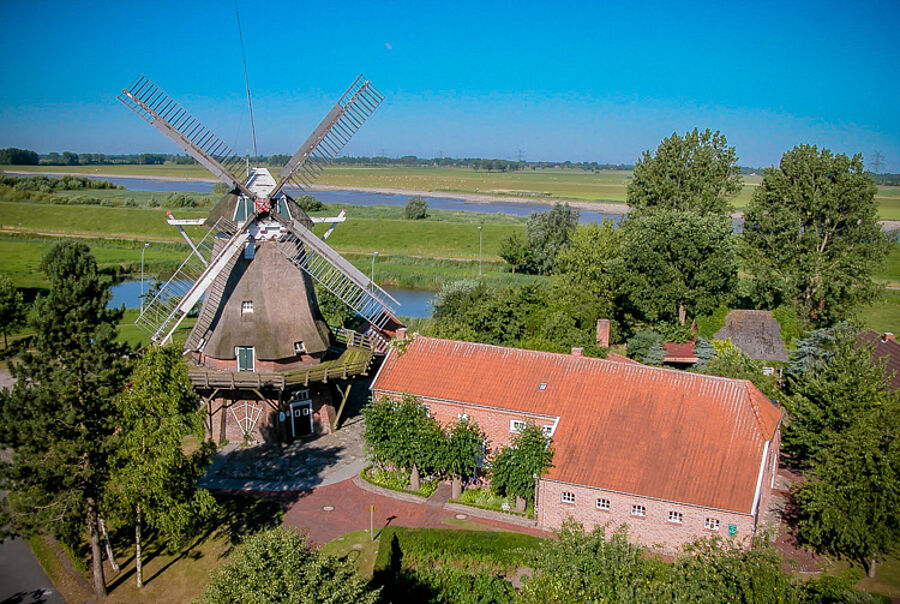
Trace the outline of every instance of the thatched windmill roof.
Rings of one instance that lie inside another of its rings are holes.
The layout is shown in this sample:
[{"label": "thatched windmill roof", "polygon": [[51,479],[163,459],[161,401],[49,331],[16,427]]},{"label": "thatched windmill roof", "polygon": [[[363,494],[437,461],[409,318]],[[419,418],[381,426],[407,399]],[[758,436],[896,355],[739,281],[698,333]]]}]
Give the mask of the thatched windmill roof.
[{"label": "thatched windmill roof", "polygon": [[[253,346],[257,359],[266,360],[288,359],[295,356],[294,342],[303,342],[306,352],[312,354],[324,352],[328,348],[329,330],[319,311],[310,277],[287,260],[278,248],[285,243],[269,242],[257,242],[254,259],[247,259],[241,253],[232,271],[219,276],[225,281],[218,301],[212,295],[203,304],[216,304],[215,313],[208,327],[198,322],[194,329],[202,329],[208,336],[203,352],[207,356],[219,359],[235,359],[235,346]],[[245,302],[252,304],[252,311],[247,312]]]}]

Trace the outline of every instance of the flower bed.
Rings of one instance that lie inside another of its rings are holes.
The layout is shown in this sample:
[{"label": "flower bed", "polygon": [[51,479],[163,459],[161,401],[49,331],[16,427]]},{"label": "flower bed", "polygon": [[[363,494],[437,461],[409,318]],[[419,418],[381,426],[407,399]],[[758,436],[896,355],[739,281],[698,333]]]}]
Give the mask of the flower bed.
[{"label": "flower bed", "polygon": [[489,488],[465,489],[457,500],[450,499],[450,502],[488,510],[506,513],[522,517],[533,518],[534,514],[533,503],[529,502],[524,513],[515,511],[515,497],[502,497],[496,494]]},{"label": "flower bed", "polygon": [[376,466],[367,466],[361,473],[361,477],[368,482],[374,485],[385,488],[404,493],[414,494],[426,498],[433,494],[437,487],[437,479],[432,479],[427,480],[423,478],[420,482],[420,487],[418,491],[409,489],[410,475],[409,471],[399,470],[390,470]]}]

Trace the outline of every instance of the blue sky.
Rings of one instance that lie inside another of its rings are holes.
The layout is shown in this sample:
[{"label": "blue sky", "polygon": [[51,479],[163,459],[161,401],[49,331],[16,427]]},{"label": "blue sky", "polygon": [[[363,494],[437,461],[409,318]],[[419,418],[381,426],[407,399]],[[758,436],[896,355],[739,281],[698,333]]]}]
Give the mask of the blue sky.
[{"label": "blue sky", "polygon": [[[292,153],[358,73],[362,71],[388,99],[344,151],[353,155],[483,156],[514,159],[520,148],[526,159],[628,163],[669,134],[696,127],[721,130],[736,148],[742,165],[769,166],[794,144],[809,143],[870,157],[877,148],[885,155],[884,171],[900,172],[900,114],[895,105],[900,92],[900,44],[896,41],[899,2],[655,3],[403,2],[239,2],[261,153]],[[170,152],[178,149],[114,99],[119,90],[143,72],[241,153],[252,149],[233,2],[28,2],[0,0],[0,17],[5,26],[0,43],[0,144],[46,151],[105,152]]]}]

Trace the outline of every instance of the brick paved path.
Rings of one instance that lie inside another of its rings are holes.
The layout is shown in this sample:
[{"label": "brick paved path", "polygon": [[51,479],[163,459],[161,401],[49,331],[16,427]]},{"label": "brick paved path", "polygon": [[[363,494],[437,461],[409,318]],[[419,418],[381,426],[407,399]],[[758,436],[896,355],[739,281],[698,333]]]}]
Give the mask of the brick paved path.
[{"label": "brick paved path", "polygon": [[[318,487],[313,490],[297,494],[297,498],[290,503],[284,519],[284,525],[305,531],[315,543],[323,544],[347,533],[369,528],[368,505],[375,505],[375,532],[386,526],[441,528],[460,528],[444,522],[455,517],[455,513],[444,510],[440,501],[443,496],[442,490],[434,505],[407,502],[369,492],[357,487],[350,479],[336,484]],[[485,530],[507,530],[548,537],[549,533],[540,530],[469,516],[466,520],[473,524],[468,528],[481,528]],[[324,506],[334,506],[334,510],[329,512],[324,510]]]}]

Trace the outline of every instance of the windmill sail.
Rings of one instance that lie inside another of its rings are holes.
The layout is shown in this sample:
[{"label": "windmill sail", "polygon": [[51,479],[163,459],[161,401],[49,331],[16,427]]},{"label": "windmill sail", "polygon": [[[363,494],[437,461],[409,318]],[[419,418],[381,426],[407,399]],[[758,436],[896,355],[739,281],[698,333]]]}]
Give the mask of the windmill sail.
[{"label": "windmill sail", "polygon": [[399,302],[373,282],[311,231],[296,223],[277,216],[278,220],[287,228],[288,234],[284,240],[293,244],[278,247],[289,260],[377,328],[382,329],[396,314]]},{"label": "windmill sail", "polygon": [[132,86],[122,91],[118,98],[121,102],[133,110],[146,121],[165,135],[231,188],[237,187],[252,198],[240,179],[234,173],[240,171],[242,159],[229,147],[178,104],[144,76],[139,76]]},{"label": "windmill sail", "polygon": [[[170,340],[176,328],[214,282],[219,274],[233,266],[233,260],[243,248],[249,237],[249,221],[237,230],[231,221],[220,219],[195,247],[197,252],[192,251],[172,276],[160,289],[135,322],[149,332],[153,341],[165,344]],[[217,238],[225,242],[213,258],[213,246]],[[204,263],[204,257],[209,259]]]},{"label": "windmill sail", "polygon": [[278,182],[270,194],[273,198],[288,181],[304,191],[337,156],[350,139],[377,108],[384,98],[361,74],[342,96],[318,126],[280,171]]}]

